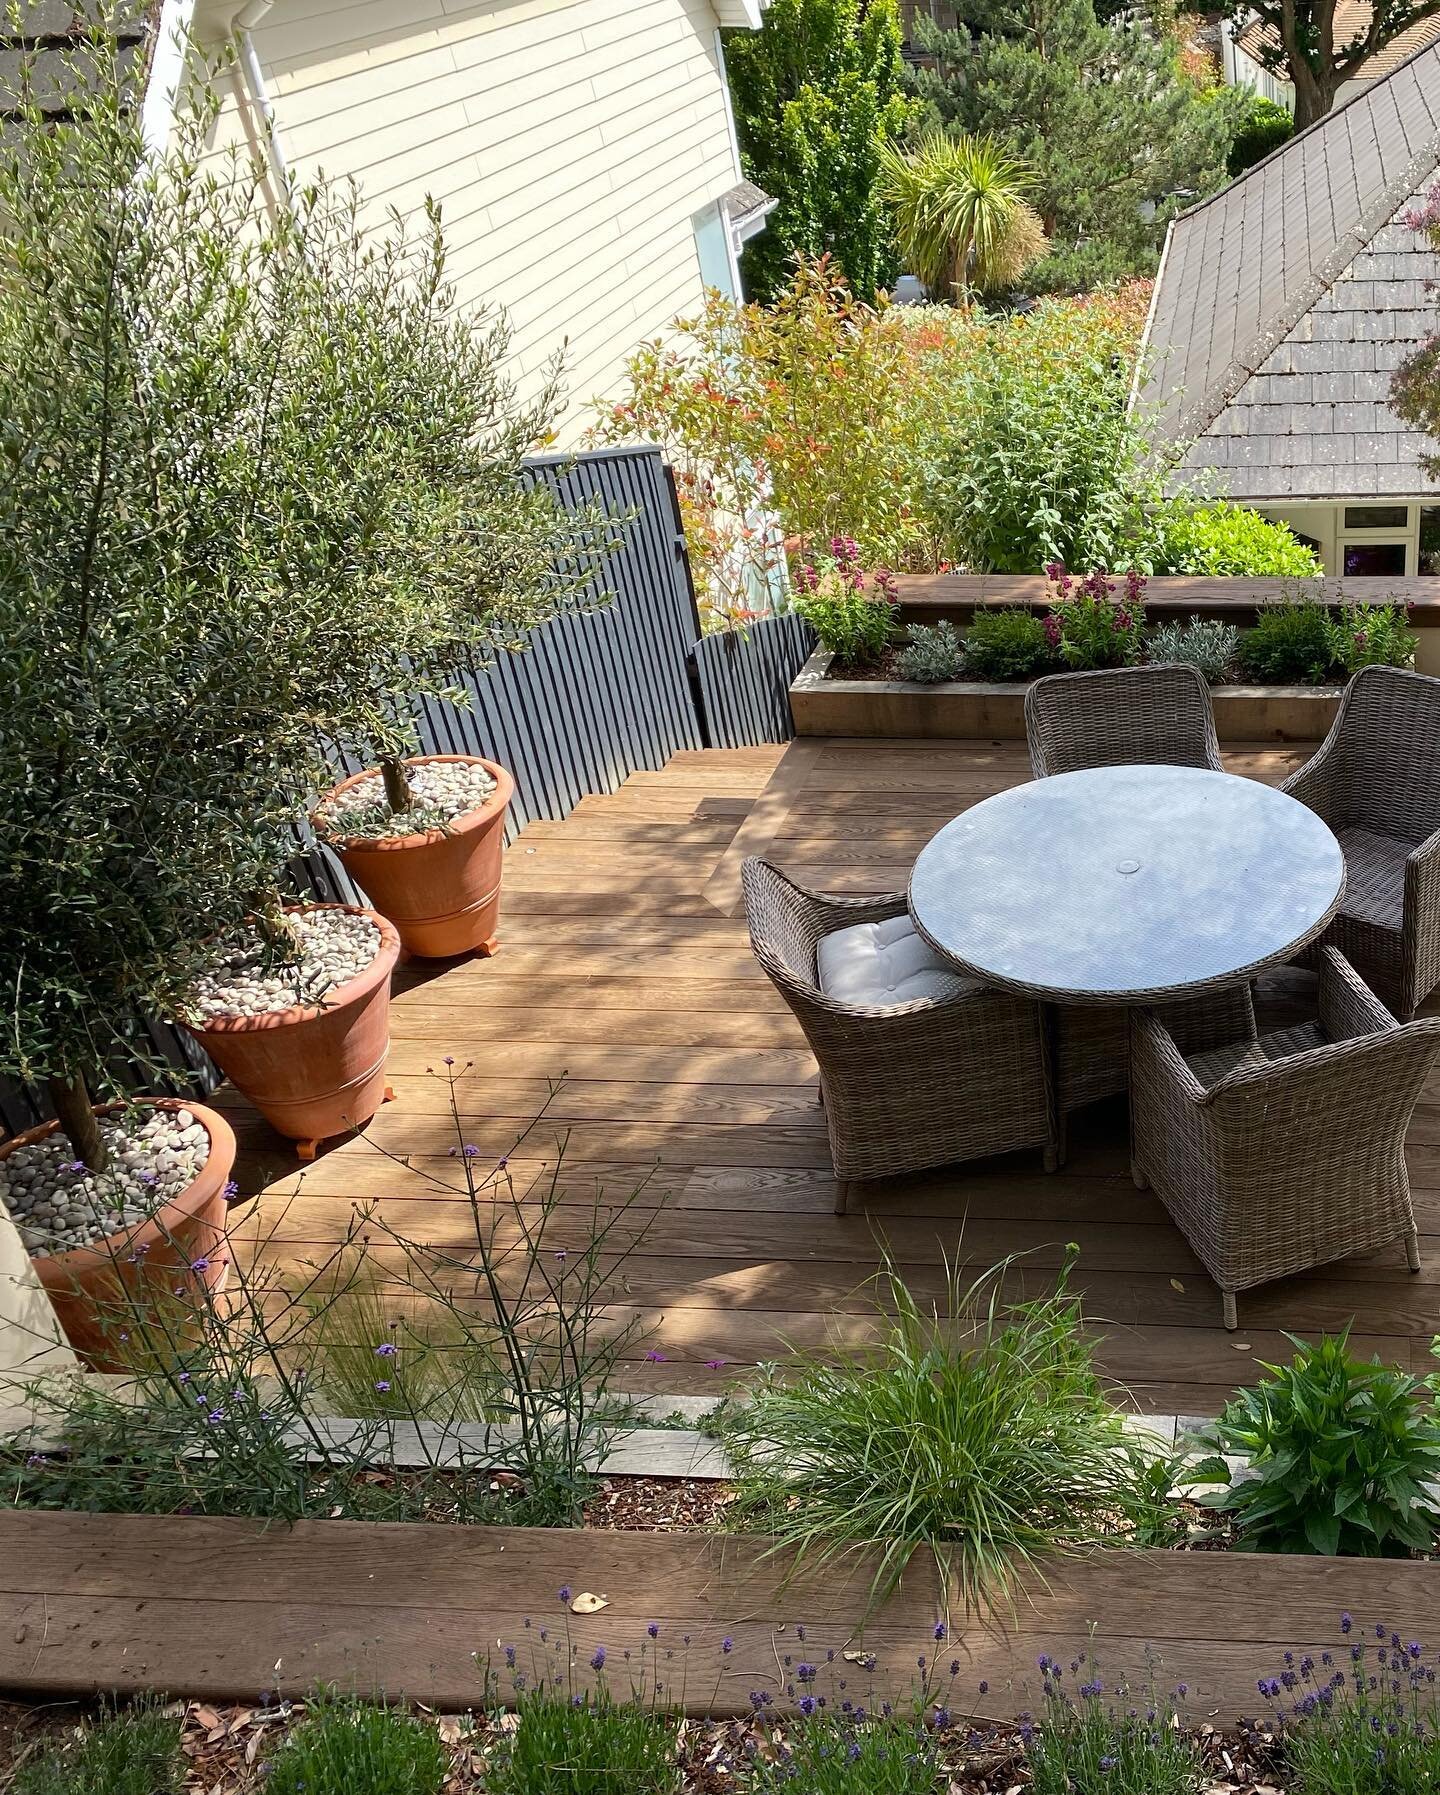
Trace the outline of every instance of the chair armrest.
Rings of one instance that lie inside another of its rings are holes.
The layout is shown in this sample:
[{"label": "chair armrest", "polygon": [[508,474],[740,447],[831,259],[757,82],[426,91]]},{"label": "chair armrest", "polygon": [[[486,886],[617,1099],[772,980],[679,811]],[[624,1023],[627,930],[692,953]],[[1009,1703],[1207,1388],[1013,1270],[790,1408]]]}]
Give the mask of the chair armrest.
[{"label": "chair armrest", "polygon": [[1422,925],[1427,913],[1433,920],[1432,927],[1440,928],[1440,830],[1415,847],[1406,859],[1404,889],[1404,913],[1407,930]]},{"label": "chair armrest", "polygon": [[1331,763],[1339,720],[1337,717],[1337,723],[1315,754],[1281,785],[1280,790],[1308,807],[1324,820],[1328,821],[1331,785]]},{"label": "chair armrest", "polygon": [[1399,1025],[1384,1004],[1369,988],[1339,950],[1327,945],[1319,950],[1318,1005],[1321,1028],[1330,1042],[1337,1042],[1356,1039],[1393,1030]]},{"label": "chair armrest", "polygon": [[1132,1087],[1144,1083],[1148,1090],[1164,1089],[1168,1097],[1176,1097],[1197,1105],[1203,1103],[1207,1094],[1205,1088],[1190,1068],[1164,1022],[1154,1010],[1136,1008],[1130,1012]]}]

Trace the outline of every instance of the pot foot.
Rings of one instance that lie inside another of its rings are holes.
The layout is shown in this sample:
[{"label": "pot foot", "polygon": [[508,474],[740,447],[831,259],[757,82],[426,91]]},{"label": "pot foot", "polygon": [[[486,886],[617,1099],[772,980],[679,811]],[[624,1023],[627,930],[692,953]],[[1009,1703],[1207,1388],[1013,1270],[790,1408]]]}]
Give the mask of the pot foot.
[{"label": "pot foot", "polygon": [[480,957],[489,958],[495,955],[499,947],[498,935],[489,937],[486,941],[479,944],[476,951]]}]

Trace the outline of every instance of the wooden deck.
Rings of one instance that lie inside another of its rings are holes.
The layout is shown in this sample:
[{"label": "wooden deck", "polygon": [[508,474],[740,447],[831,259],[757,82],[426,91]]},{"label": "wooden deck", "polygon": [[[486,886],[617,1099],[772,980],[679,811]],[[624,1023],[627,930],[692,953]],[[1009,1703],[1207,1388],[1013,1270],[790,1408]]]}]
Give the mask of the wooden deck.
[{"label": "wooden deck", "polygon": [[[596,1182],[614,1199],[649,1177],[637,1205],[659,1211],[615,1284],[612,1315],[646,1324],[619,1382],[633,1390],[720,1394],[740,1370],[796,1344],[860,1338],[881,1234],[916,1287],[939,1293],[941,1253],[958,1254],[977,1271],[1010,1253],[1027,1253],[1025,1277],[1044,1280],[1070,1240],[1081,1246],[1078,1282],[1103,1343],[1103,1362],[1139,1408],[1154,1412],[1213,1413],[1256,1361],[1286,1354],[1282,1329],[1308,1335],[1354,1322],[1356,1348],[1424,1371],[1440,1320],[1440,1083],[1416,1114],[1410,1151],[1425,1270],[1410,1277],[1398,1248],[1277,1284],[1240,1298],[1241,1332],[1231,1337],[1219,1325],[1219,1297],[1156,1201],[1128,1179],[1123,1104],[1100,1106],[1075,1120],[1067,1168],[1047,1177],[1031,1153],[868,1187],[868,1211],[837,1219],[815,1068],[798,1028],[752,960],[738,907],[740,859],[764,852],[815,886],[854,891],[898,889],[925,839],[963,807],[1028,776],[1023,744],[807,741],[780,748],[679,754],[663,772],[634,775],[617,794],[586,798],[566,822],[532,824],[508,854],[501,951],[495,960],[401,968],[394,1008],[392,1070],[396,1097],[367,1130],[299,1173],[286,1147],[238,1100],[221,1096],[241,1130],[243,1191],[265,1190],[237,1235],[264,1232],[267,1252],[298,1271],[342,1240],[355,1202],[376,1202],[389,1223],[411,1237],[462,1249],[470,1234],[468,1205],[430,1190],[384,1153],[455,1179],[445,1087],[425,1072],[450,1054],[460,1063],[464,1137],[488,1159],[506,1154],[545,1100],[548,1079],[565,1082],[511,1163],[517,1190],[537,1189],[567,1137],[555,1246],[583,1244]],[[1232,770],[1278,782],[1303,756],[1300,748],[1236,750]],[[1304,975],[1282,972],[1263,982],[1262,999],[1279,1009],[1305,994]]]}]

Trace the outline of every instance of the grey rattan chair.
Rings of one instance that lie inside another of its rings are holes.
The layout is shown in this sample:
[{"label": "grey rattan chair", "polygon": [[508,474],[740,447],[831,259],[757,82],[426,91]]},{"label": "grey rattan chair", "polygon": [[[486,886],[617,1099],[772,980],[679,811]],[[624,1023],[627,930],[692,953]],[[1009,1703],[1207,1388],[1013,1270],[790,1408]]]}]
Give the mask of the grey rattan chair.
[{"label": "grey rattan chair", "polygon": [[1043,1148],[1047,1170],[1055,1165],[1055,1138],[1047,1076],[1043,1020],[1039,1004],[990,989],[938,963],[919,976],[931,995],[885,1004],[841,1001],[821,988],[820,942],[857,926],[909,919],[905,894],[840,898],[807,891],[762,859],[749,858],[741,868],[744,897],[754,953],[803,1028],[818,1063],[837,1188],[836,1211],[844,1214],[855,1182],[1028,1148]]},{"label": "grey rattan chair", "polygon": [[[1178,664],[1157,665],[1049,675],[1035,681],[1026,692],[1025,717],[1031,765],[1036,778],[1110,765],[1166,764],[1223,770],[1208,686],[1196,668]],[[1054,1033],[1055,1078],[1060,1116],[1127,1088],[1128,1011],[1118,1008],[1073,1006],[1057,1010]]]},{"label": "grey rattan chair", "polygon": [[1177,663],[1048,675],[1029,686],[1025,702],[1026,733],[1035,778],[1109,765],[1169,764],[1223,770],[1208,686],[1195,668]]},{"label": "grey rattan chair", "polygon": [[1134,1182],[1152,1187],[1221,1291],[1225,1327],[1237,1326],[1235,1292],[1401,1239],[1413,1271],[1420,1263],[1404,1153],[1405,1130],[1440,1046],[1440,1018],[1399,1025],[1337,950],[1326,946],[1319,959],[1318,1021],[1260,1038],[1253,1029],[1180,1048],[1156,1011],[1137,1010],[1132,1017],[1131,1141]]},{"label": "grey rattan chair", "polygon": [[1335,722],[1320,749],[1282,788],[1324,818],[1339,840],[1346,859],[1347,881],[1339,912],[1323,938],[1350,958],[1404,1021],[1440,981],[1440,680],[1390,667],[1363,668],[1346,687]]}]

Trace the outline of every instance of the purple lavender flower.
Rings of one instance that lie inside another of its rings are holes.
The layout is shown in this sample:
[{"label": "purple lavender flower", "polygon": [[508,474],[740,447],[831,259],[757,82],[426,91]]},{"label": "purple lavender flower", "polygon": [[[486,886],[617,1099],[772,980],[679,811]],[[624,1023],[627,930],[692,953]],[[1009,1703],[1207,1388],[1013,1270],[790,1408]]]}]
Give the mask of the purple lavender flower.
[{"label": "purple lavender flower", "polygon": [[558,1592],[558,1598],[562,1604],[568,1604],[570,1602],[572,1593],[569,1585],[563,1585]]},{"label": "purple lavender flower", "polygon": [[397,1352],[396,1344],[389,1342],[383,1342],[374,1349],[375,1355],[384,1358],[393,1358]]},{"label": "purple lavender flower", "polygon": [[652,1622],[648,1624],[646,1631],[651,1640],[657,1639],[659,1634],[659,1627],[657,1623]]},{"label": "purple lavender flower", "polygon": [[190,1263],[190,1270],[197,1275],[203,1275],[210,1267],[210,1262],[208,1258],[201,1256]]},{"label": "purple lavender flower", "polygon": [[597,1647],[590,1660],[591,1668],[598,1672],[603,1669],[606,1661],[606,1648],[602,1645]]},{"label": "purple lavender flower", "polygon": [[222,1194],[227,1201],[233,1201],[239,1194],[239,1183],[234,1179],[229,1179],[223,1187]]},{"label": "purple lavender flower", "polygon": [[933,1630],[933,1637],[936,1642],[943,1642],[947,1636],[947,1628],[943,1622],[937,1622]]},{"label": "purple lavender flower", "polygon": [[728,1636],[722,1640],[721,1647],[722,1654],[729,1655],[733,1649],[733,1639]]},{"label": "purple lavender flower", "polygon": [[374,1388],[378,1393],[385,1394],[390,1392],[392,1386],[390,1381],[385,1379],[375,1381]]},{"label": "purple lavender flower", "polygon": [[808,1718],[814,1715],[817,1710],[818,1704],[814,1696],[807,1694],[799,1698],[797,1705],[801,1714]]},{"label": "purple lavender flower", "polygon": [[644,1356],[648,1362],[656,1363],[665,1362],[666,1356],[664,1353],[656,1349],[650,1349]]}]

